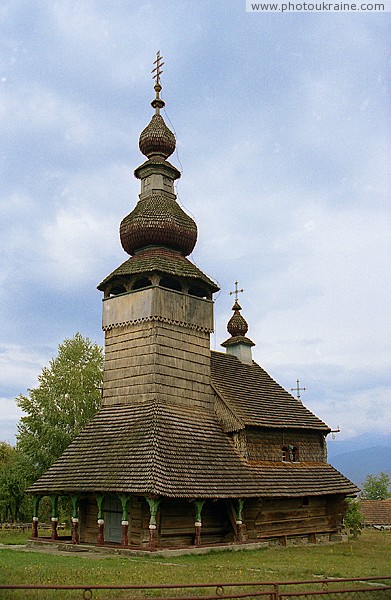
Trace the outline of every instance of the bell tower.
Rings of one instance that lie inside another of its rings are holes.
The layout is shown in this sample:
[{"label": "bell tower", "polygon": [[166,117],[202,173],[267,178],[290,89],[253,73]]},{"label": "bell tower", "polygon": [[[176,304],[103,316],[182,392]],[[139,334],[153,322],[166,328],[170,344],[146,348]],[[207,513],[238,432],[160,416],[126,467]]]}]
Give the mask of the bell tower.
[{"label": "bell tower", "polygon": [[197,240],[197,226],[191,217],[184,212],[177,202],[173,184],[180,176],[180,171],[166,159],[175,151],[176,140],[160,113],[165,104],[160,95],[162,88],[160,82],[162,59],[159,52],[155,64],[155,97],[151,104],[155,111],[150,122],[140,135],[139,148],[148,159],[136,169],[134,174],[141,182],[141,191],[136,206],[120,223],[121,245],[131,257],[99,284],[98,289],[104,292],[102,325],[105,332],[105,365],[103,389],[103,405],[126,404],[154,399],[174,403],[211,407],[212,397],[210,386],[210,334],[213,330],[213,294],[219,287],[187,258],[194,248]]}]

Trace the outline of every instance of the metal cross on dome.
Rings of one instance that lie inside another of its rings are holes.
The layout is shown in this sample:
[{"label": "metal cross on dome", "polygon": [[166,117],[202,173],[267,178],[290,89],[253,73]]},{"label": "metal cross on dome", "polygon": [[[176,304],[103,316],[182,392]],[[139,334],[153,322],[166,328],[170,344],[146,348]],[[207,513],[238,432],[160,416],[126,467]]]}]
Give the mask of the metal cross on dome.
[{"label": "metal cross on dome", "polygon": [[152,71],[150,72],[154,74],[152,79],[156,79],[156,84],[160,85],[160,75],[163,73],[162,66],[166,63],[162,62],[163,58],[160,54],[160,49],[158,52],[157,50],[157,55],[156,59],[153,64],[156,65]]},{"label": "metal cross on dome", "polygon": [[244,289],[238,289],[238,281],[236,281],[234,282],[235,286],[235,290],[229,292],[229,295],[235,295],[235,301],[238,301],[238,294],[244,292]]}]

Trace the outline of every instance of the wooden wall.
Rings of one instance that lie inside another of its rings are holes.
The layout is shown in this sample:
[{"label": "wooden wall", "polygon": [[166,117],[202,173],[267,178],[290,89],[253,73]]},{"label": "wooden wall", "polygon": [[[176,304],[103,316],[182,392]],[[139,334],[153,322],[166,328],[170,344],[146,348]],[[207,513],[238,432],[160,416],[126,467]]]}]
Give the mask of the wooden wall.
[{"label": "wooden wall", "polygon": [[[194,544],[195,530],[195,507],[193,503],[187,500],[174,499],[176,500],[163,499],[159,513],[159,525],[158,530],[159,544],[161,547],[184,546],[190,546]],[[230,519],[229,510],[229,504],[221,500],[216,501],[207,501],[204,505],[202,511],[202,528],[201,532],[202,544],[213,544],[231,541],[234,539],[234,530]]]},{"label": "wooden wall", "polygon": [[326,445],[323,433],[315,431],[310,431],[298,429],[281,429],[277,430],[262,428],[245,428],[247,454],[248,460],[273,461],[282,462],[282,447],[292,445],[298,449],[298,458],[299,462],[326,462],[327,458]]},{"label": "wooden wall", "polygon": [[343,497],[335,495],[329,496],[315,496],[304,498],[249,499],[245,502],[244,511],[244,521],[248,540],[263,540],[268,538],[298,536],[327,533],[329,534],[336,533],[340,530],[342,524],[343,510]]},{"label": "wooden wall", "polygon": [[[159,547],[190,546],[194,544],[195,530],[195,505],[188,500],[178,499],[162,499],[157,515],[157,538]],[[231,504],[222,500],[216,501],[207,501],[204,505],[202,512],[202,543],[209,544],[234,541],[234,521],[230,512]],[[133,497],[129,503],[129,533],[128,542],[131,547],[147,547],[149,543],[149,507],[144,497]],[[98,529],[97,523],[98,513],[95,495],[89,495],[80,501],[80,521],[79,530],[81,543],[87,543],[96,544]],[[118,512],[118,525],[121,521],[121,514]],[[104,510],[104,517],[107,522],[107,515]]]},{"label": "wooden wall", "polygon": [[159,397],[171,400],[210,408],[213,404],[214,399],[210,384],[210,364],[209,333],[169,323],[153,322],[136,323],[106,330],[105,353],[105,365],[103,387],[103,405],[111,405],[121,403],[131,403],[135,400],[141,401]]}]

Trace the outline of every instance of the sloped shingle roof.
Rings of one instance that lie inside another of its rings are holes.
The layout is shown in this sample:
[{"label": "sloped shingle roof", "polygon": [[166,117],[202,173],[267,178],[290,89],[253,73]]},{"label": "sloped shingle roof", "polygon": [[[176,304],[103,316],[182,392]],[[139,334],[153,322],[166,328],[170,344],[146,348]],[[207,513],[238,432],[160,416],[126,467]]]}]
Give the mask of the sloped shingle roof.
[{"label": "sloped shingle roof", "polygon": [[360,506],[361,512],[364,518],[365,524],[370,525],[391,525],[391,498],[386,500],[360,500]]},{"label": "sloped shingle roof", "polygon": [[245,425],[252,426],[314,429],[329,432],[330,428],[283,388],[265,371],[255,362],[251,365],[245,364],[232,355],[211,351],[211,371],[212,385],[219,396],[225,401],[232,411]]},{"label": "sloped shingle roof", "polygon": [[165,273],[173,276],[186,277],[204,282],[214,291],[218,291],[219,287],[199,269],[184,256],[178,252],[168,249],[151,247],[137,253],[127,260],[101,282],[98,287],[99,290],[104,291],[105,286],[113,280],[119,277],[124,276],[157,272]]},{"label": "sloped shingle roof", "polygon": [[46,473],[29,488],[30,492],[45,494],[50,493],[93,492],[126,492],[136,494],[156,494],[168,497],[203,498],[218,498],[294,496],[340,493],[354,494],[359,490],[329,464],[316,464],[285,465],[281,463],[247,463],[234,448],[230,440],[223,432],[213,412],[155,401],[127,405],[119,405],[102,408],[90,423]]}]

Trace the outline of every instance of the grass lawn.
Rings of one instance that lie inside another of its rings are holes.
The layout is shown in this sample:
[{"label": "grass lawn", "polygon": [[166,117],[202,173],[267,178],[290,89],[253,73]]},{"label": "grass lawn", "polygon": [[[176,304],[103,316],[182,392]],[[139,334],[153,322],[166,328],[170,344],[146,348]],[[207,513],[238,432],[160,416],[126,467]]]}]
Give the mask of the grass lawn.
[{"label": "grass lawn", "polygon": [[[226,552],[170,558],[146,557],[123,557],[81,554],[58,555],[9,549],[4,546],[0,549],[0,583],[29,584],[33,583],[74,585],[103,584],[141,584],[148,585],[223,582],[280,581],[334,577],[382,576],[391,575],[391,532],[365,531],[358,540],[346,543],[310,546],[273,547],[254,551]],[[2,598],[61,598],[65,600],[82,596],[79,592],[44,593],[8,592],[2,591]],[[4,543],[5,532],[0,532],[0,543]],[[108,597],[104,596],[94,593],[94,598]],[[109,597],[121,597],[113,592]]]}]

